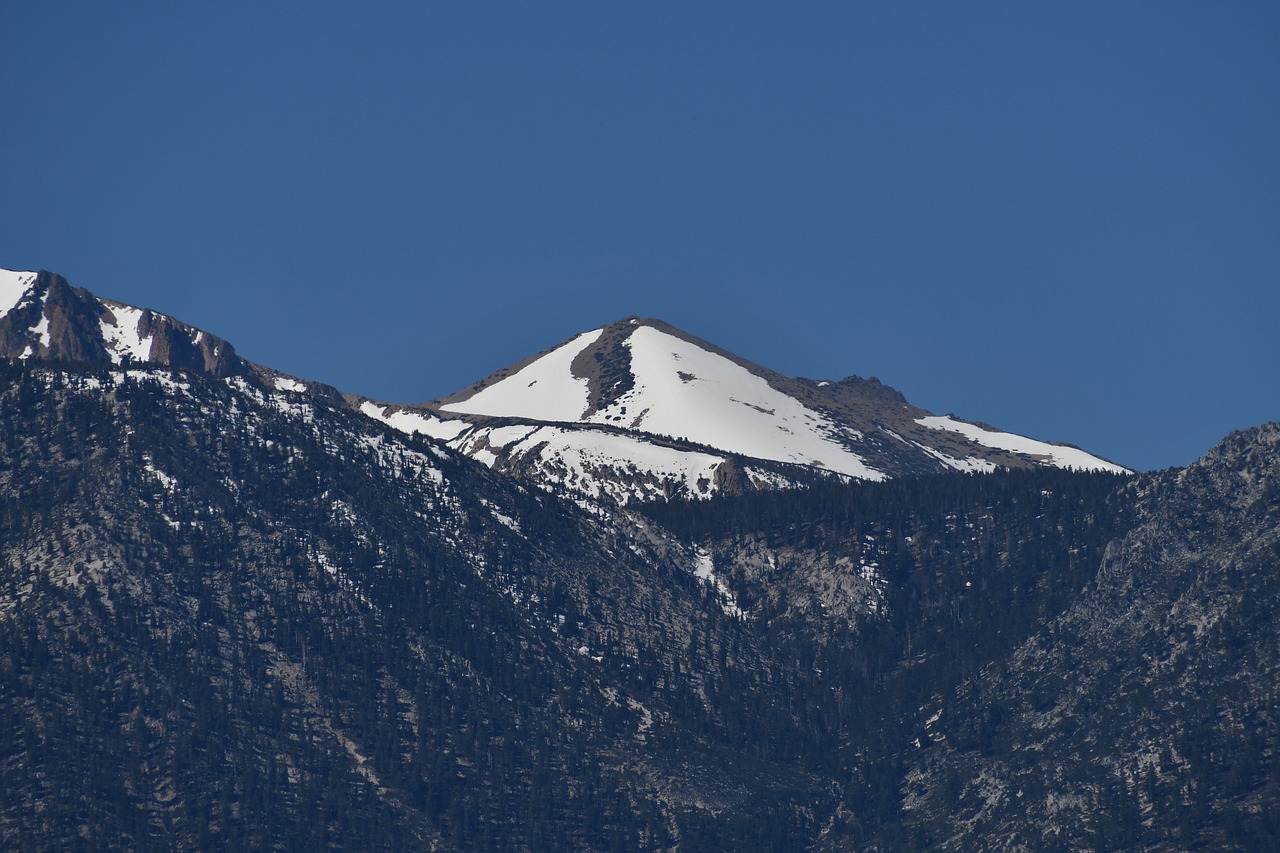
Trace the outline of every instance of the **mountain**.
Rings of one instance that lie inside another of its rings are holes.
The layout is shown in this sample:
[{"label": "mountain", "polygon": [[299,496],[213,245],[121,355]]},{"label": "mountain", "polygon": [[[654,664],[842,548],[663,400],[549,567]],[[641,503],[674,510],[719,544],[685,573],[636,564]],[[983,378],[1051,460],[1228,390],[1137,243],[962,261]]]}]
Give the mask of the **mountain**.
[{"label": "mountain", "polygon": [[1073,447],[1038,441],[947,416],[940,417],[908,404],[901,394],[876,380],[852,376],[837,382],[784,377],[655,319],[631,318],[588,332],[496,373],[453,395],[416,407],[386,406],[365,400],[361,410],[396,427],[430,435],[495,468],[558,487],[622,502],[674,496],[698,496],[801,483],[823,476],[876,481],[907,475],[1043,466],[1121,472],[1126,469]]},{"label": "mountain", "polygon": [[[893,469],[875,449],[954,435],[871,379],[824,384],[783,378],[652,321],[615,323],[425,407],[387,407],[242,360],[227,343],[162,315],[97,298],[48,273],[0,275],[0,774],[0,847],[16,849],[646,850],[1267,849],[1280,829],[1280,694],[1280,425],[1234,434],[1188,469],[1132,476],[1089,464],[1055,444],[974,471]],[[547,430],[630,449],[571,480],[532,449],[518,459],[503,431]],[[718,458],[705,491],[643,466],[639,447]],[[883,476],[855,476],[854,459]]]}]

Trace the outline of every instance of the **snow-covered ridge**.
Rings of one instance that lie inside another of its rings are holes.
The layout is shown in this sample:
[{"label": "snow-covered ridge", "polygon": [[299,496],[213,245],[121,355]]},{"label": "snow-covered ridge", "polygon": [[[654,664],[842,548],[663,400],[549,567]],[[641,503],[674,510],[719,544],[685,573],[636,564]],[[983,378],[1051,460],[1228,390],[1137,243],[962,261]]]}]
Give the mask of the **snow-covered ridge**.
[{"label": "snow-covered ridge", "polygon": [[1123,467],[1099,458],[1077,448],[1052,444],[1014,434],[990,430],[946,416],[931,416],[915,420],[921,425],[931,429],[944,430],[957,433],[982,446],[1028,455],[1045,457],[1047,464],[1057,467],[1086,471],[1107,471],[1115,473],[1132,473]]}]

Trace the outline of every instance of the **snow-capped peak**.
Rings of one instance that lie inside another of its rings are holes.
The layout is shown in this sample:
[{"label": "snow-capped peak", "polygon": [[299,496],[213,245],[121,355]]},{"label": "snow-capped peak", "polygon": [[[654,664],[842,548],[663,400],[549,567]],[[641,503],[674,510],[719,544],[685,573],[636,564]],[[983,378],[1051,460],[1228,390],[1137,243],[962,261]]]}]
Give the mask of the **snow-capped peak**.
[{"label": "snow-capped peak", "polygon": [[672,437],[753,458],[814,467],[862,479],[884,480],[885,474],[872,468],[846,445],[850,435],[830,418],[771,385],[769,381],[740,362],[714,351],[710,346],[653,321],[628,320],[579,335],[506,376],[496,377],[468,395],[459,395],[438,407],[442,412],[619,427],[630,432]]},{"label": "snow-capped peak", "polygon": [[[1073,447],[1038,441],[951,418],[939,418],[906,402],[902,395],[873,379],[849,378],[836,382],[786,378],[657,320],[634,317],[583,333],[445,399],[411,409],[378,409],[380,419],[446,438],[455,448],[494,467],[536,471],[559,486],[594,495],[602,493],[601,478],[613,477],[613,492],[633,496],[634,476],[649,477],[649,484],[674,483],[677,492],[706,495],[736,478],[757,487],[792,482],[784,470],[759,467],[773,462],[824,473],[869,480],[947,470],[980,471],[1036,465],[1121,472],[1125,469]],[[754,461],[755,469],[733,471],[732,459]]]}]

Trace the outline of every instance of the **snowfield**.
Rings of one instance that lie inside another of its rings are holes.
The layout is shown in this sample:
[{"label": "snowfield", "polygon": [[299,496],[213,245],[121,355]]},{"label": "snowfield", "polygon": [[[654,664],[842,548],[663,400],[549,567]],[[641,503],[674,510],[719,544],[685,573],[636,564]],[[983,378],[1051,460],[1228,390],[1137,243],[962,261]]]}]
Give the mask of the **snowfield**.
[{"label": "snowfield", "polygon": [[590,417],[591,423],[610,423],[657,435],[670,435],[751,457],[818,467],[862,479],[883,480],[886,475],[867,466],[862,459],[833,438],[841,431],[830,419],[770,386],[767,381],[733,361],[654,328],[639,325],[625,342],[632,354],[633,389],[610,406]]},{"label": "snowfield", "polygon": [[544,421],[575,422],[582,418],[589,404],[588,380],[572,375],[571,365],[574,359],[599,338],[604,329],[597,329],[578,336],[528,365],[513,375],[477,393],[465,401],[441,406],[442,410],[476,415],[515,416]]},{"label": "snowfield", "polygon": [[928,428],[955,432],[980,445],[1022,454],[1045,456],[1048,464],[1056,467],[1089,471],[1109,471],[1115,473],[1130,473],[1127,469],[1094,456],[1080,449],[1051,444],[1015,434],[987,430],[976,425],[954,419],[948,416],[932,416],[918,419],[917,423]]}]

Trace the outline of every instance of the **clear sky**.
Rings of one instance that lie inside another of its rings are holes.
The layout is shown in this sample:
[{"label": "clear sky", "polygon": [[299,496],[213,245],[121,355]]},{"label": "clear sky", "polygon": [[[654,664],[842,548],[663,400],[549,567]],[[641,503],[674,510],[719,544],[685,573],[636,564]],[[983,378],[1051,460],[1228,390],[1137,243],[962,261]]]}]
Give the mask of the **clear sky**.
[{"label": "clear sky", "polygon": [[1085,448],[1137,469],[1187,464],[1231,430],[1280,418],[1280,3],[688,3],[121,3],[6,0],[0,8],[0,268],[52,269],[101,295],[158,309],[229,339],[245,357],[345,390],[403,403],[438,397],[577,332],[634,314],[658,317],[783,373],[820,378],[876,375],[922,407]]}]

